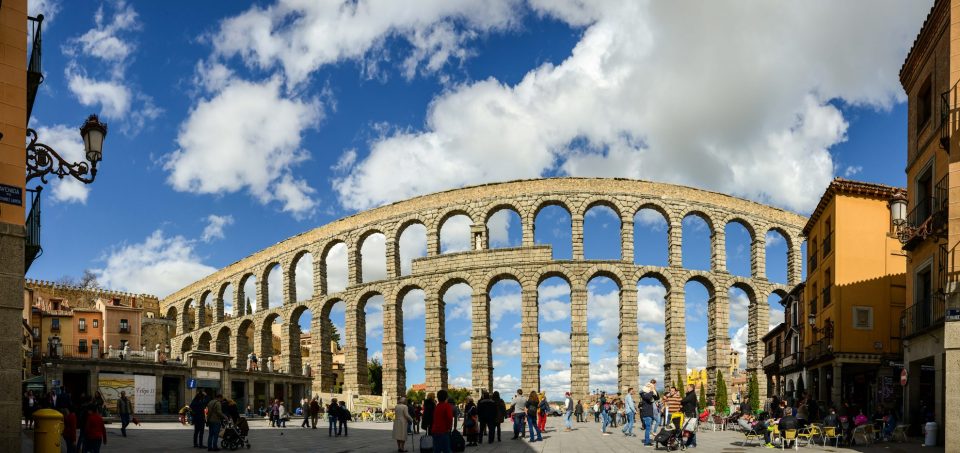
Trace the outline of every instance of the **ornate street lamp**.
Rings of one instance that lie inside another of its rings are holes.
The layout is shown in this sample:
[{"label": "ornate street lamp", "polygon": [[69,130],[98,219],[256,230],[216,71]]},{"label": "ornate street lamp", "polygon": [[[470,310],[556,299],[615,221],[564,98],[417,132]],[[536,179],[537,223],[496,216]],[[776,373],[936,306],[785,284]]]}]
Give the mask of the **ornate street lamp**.
[{"label": "ornate street lamp", "polygon": [[61,179],[65,176],[69,175],[81,182],[88,184],[93,182],[97,173],[97,163],[102,160],[103,143],[107,133],[107,125],[99,121],[97,115],[91,114],[80,128],[80,133],[83,139],[86,161],[69,163],[53,149],[47,145],[37,142],[38,138],[36,131],[32,129],[26,129],[30,141],[26,148],[27,182],[34,178],[39,177],[43,183],[47,183],[46,174],[54,174]]}]

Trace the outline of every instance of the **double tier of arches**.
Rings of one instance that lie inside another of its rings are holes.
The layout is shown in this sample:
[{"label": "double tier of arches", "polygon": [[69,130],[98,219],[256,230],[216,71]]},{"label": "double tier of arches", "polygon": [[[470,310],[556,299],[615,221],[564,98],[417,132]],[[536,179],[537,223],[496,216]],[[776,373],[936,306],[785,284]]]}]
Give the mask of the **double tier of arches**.
[{"label": "double tier of arches", "polygon": [[[523,302],[521,340],[522,386],[538,389],[540,376],[537,319],[537,287],[545,278],[558,277],[569,286],[571,306],[571,385],[581,393],[587,360],[579,352],[589,339],[585,327],[586,284],[597,276],[611,279],[620,290],[620,338],[618,346],[618,384],[631,385],[636,379],[636,292],[630,288],[642,278],[652,277],[666,288],[664,373],[669,377],[686,368],[683,299],[685,283],[696,280],[708,290],[710,308],[729,313],[727,290],[737,287],[750,297],[750,336],[746,361],[749,370],[760,371],[759,339],[766,331],[766,297],[788,287],[766,280],[765,238],[778,233],[786,244],[786,285],[798,283],[801,275],[800,231],[804,218],[757,204],[705,192],[705,196],[668,197],[627,191],[562,193],[512,192],[518,195],[484,196],[482,189],[474,200],[448,201],[450,192],[416,199],[361,214],[296,237],[244,259],[162,300],[166,316],[177,321],[177,334],[172,341],[174,352],[200,347],[229,352],[240,367],[250,350],[262,355],[280,350],[277,369],[298,375],[303,369],[299,354],[300,317],[309,309],[312,338],[320,340],[309,362],[321,389],[330,388],[330,337],[320,320],[329,319],[330,311],[338,302],[344,305],[345,389],[368,392],[365,368],[367,353],[364,310],[371,297],[382,298],[384,379],[384,393],[401,392],[405,384],[402,298],[411,291],[422,291],[425,302],[425,374],[429,388],[448,385],[443,314],[443,294],[454,284],[470,287],[472,387],[489,388],[493,378],[489,316],[490,288],[501,280],[517,281]],[[597,208],[608,210],[619,220],[619,255],[600,259],[584,254],[584,220]],[[639,265],[634,250],[634,225],[651,211],[661,217],[666,230],[666,262],[663,266]],[[699,270],[686,267],[682,251],[683,221],[692,216],[703,220],[710,231],[710,268]],[[740,225],[750,233],[750,275],[727,273],[725,231],[730,224]],[[564,256],[565,244],[539,245],[538,221],[549,210],[569,217],[569,255]],[[711,316],[708,337],[708,369],[717,370],[730,347],[726,317]],[[514,229],[519,223],[520,237],[504,241],[498,234],[505,220]],[[447,240],[445,230],[461,232],[459,239]],[[309,290],[298,280],[309,274]],[[279,349],[274,343],[278,341],[274,324],[280,324]],[[696,196],[702,191],[682,188]]]}]

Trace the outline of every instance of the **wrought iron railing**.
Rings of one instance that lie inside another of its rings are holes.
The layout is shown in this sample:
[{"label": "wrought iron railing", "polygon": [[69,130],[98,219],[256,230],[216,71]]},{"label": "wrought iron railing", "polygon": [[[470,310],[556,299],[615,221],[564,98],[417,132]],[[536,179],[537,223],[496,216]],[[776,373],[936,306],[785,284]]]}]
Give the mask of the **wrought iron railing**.
[{"label": "wrought iron railing", "polygon": [[912,306],[906,308],[903,312],[903,320],[902,325],[903,331],[902,338],[909,338],[941,325],[943,324],[944,320],[946,305],[946,296],[942,293],[936,293],[928,297],[916,300]]},{"label": "wrought iron railing", "polygon": [[832,355],[833,353],[832,338],[823,338],[806,347],[803,353],[807,363],[813,362],[823,357]]},{"label": "wrought iron railing", "polygon": [[38,90],[43,81],[42,67],[41,63],[42,51],[42,35],[41,31],[42,27],[43,15],[39,15],[36,17],[27,17],[33,23],[32,44],[32,50],[29,59],[27,71],[27,112],[26,119],[28,125],[30,119]]},{"label": "wrought iron railing", "polygon": [[762,368],[768,368],[774,365],[779,363],[780,359],[780,352],[774,352],[774,353],[766,355],[762,361]]},{"label": "wrought iron railing", "polygon": [[816,270],[818,262],[818,254],[815,250],[809,254],[808,259],[808,273],[811,273]]},{"label": "wrought iron railing", "polygon": [[784,369],[795,366],[800,366],[804,363],[803,360],[803,352],[798,351],[794,353],[785,355],[781,362],[781,368]]},{"label": "wrought iron railing", "polygon": [[40,242],[41,220],[41,206],[40,202],[41,196],[42,186],[38,186],[35,190],[27,189],[31,194],[31,206],[25,224],[26,231],[25,250],[25,272],[28,271],[33,262],[42,254],[42,247]]},{"label": "wrought iron railing", "polygon": [[957,102],[957,84],[959,81],[948,90],[942,93],[940,97],[940,116],[939,123],[940,147],[945,150],[949,155],[950,151],[949,147],[952,127],[956,127],[956,122],[951,126],[951,116],[956,114],[954,107]]},{"label": "wrought iron railing", "polygon": [[821,247],[822,251],[823,260],[825,261],[827,256],[829,255],[832,250],[832,232],[829,232],[823,239]]}]

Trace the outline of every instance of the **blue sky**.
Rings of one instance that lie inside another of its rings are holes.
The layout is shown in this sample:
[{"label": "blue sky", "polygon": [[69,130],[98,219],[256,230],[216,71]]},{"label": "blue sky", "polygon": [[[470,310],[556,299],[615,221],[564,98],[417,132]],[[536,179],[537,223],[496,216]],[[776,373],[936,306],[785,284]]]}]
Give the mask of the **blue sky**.
[{"label": "blue sky", "polygon": [[[28,272],[31,278],[53,280],[94,269],[104,284],[117,289],[166,295],[205,274],[291,236],[360,210],[424,193],[483,182],[560,175],[629,177],[678,183],[729,193],[808,214],[834,175],[903,186],[906,104],[896,74],[931,2],[812,2],[803,6],[678,3],[489,0],[473,2],[419,1],[407,6],[391,1],[323,2],[304,6],[291,1],[229,2],[147,2],[31,0],[31,13],[44,13],[44,79],[31,122],[43,141],[77,159],[82,148],[76,128],[88,113],[98,113],[110,126],[100,173],[92,186],[56,181],[44,192],[43,255]],[[541,284],[541,347],[544,387],[558,391],[569,382],[568,293],[561,281]],[[497,388],[512,388],[519,380],[519,286],[504,281],[491,294]],[[604,322],[617,297],[612,281],[590,282],[589,321],[593,387],[615,383],[616,334]],[[640,345],[642,374],[658,374],[662,361],[662,288],[644,280],[639,288],[640,330],[654,340]],[[455,288],[447,295],[451,382],[469,384],[468,336],[465,289]],[[422,294],[404,302],[409,384],[423,381]],[[618,220],[601,210],[586,218],[586,257],[618,257]],[[693,367],[704,363],[706,291],[688,284],[688,361]],[[665,229],[654,215],[637,220],[637,262],[665,264]],[[569,256],[569,218],[560,210],[538,218],[537,243],[556,243],[555,256]],[[709,233],[692,219],[684,222],[684,266],[709,265]],[[748,236],[727,226],[728,269],[736,274],[749,272]],[[768,238],[768,277],[785,281],[785,245]],[[368,304],[369,353],[380,353],[381,309],[377,300]],[[743,294],[731,293],[733,347],[742,348]],[[499,218],[497,245],[519,243],[519,224]],[[465,224],[451,226],[444,247],[455,249]],[[309,282],[303,281],[300,296],[309,295]],[[374,240],[368,253],[383,253]]]}]

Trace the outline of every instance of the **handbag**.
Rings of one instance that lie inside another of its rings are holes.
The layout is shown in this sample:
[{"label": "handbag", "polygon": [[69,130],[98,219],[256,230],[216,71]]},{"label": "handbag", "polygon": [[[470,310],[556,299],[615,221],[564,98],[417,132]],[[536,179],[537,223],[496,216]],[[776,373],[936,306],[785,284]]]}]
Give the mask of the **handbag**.
[{"label": "handbag", "polygon": [[476,424],[476,423],[472,417],[468,417],[465,421],[465,429],[473,429]]}]

